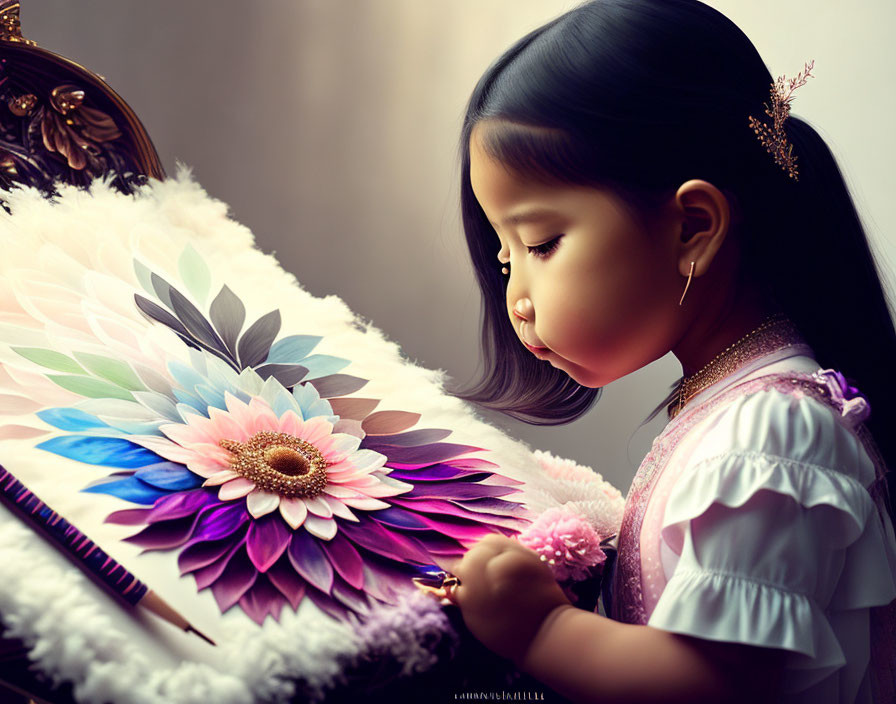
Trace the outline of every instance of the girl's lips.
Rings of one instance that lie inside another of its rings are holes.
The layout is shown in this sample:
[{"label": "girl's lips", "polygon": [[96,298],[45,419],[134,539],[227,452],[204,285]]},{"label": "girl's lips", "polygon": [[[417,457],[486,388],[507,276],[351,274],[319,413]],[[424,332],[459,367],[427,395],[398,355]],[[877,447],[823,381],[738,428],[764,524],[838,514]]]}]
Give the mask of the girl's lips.
[{"label": "girl's lips", "polygon": [[547,347],[534,347],[523,341],[524,346],[530,351],[537,356],[541,358],[545,357],[549,351]]}]

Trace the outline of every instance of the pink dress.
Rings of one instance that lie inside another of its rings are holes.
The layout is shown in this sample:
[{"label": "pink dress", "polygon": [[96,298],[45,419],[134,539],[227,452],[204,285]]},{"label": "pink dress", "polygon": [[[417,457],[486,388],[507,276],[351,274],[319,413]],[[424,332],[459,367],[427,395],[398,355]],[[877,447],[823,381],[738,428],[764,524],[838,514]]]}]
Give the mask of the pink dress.
[{"label": "pink dress", "polygon": [[861,424],[868,411],[864,398],[844,396],[832,372],[821,374],[809,348],[797,342],[762,354],[725,379],[704,390],[667,425],[640,466],[629,493],[622,524],[610,615],[616,619],[710,640],[741,643],[786,650],[783,701],[842,704],[893,701],[896,616],[896,544],[892,524],[876,499],[882,471]]}]

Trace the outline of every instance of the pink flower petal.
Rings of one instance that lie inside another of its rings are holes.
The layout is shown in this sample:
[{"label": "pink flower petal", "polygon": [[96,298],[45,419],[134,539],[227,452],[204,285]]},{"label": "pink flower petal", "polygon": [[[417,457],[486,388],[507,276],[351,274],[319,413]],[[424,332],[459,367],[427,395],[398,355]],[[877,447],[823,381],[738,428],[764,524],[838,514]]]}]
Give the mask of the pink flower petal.
[{"label": "pink flower petal", "polygon": [[286,433],[300,438],[303,422],[294,411],[290,410],[279,418],[281,432]]},{"label": "pink flower petal", "polygon": [[330,540],[337,534],[337,526],[334,520],[322,518],[309,514],[306,518],[304,525],[305,529],[311,534],[323,540]]},{"label": "pink flower petal", "polygon": [[322,494],[322,498],[326,501],[334,515],[347,520],[355,522],[359,522],[359,518],[343,503],[338,499],[328,496]]},{"label": "pink flower petal", "polygon": [[165,438],[153,436],[129,435],[127,439],[171,461],[184,464],[194,457],[193,452],[178,445]]},{"label": "pink flower petal", "polygon": [[304,502],[309,512],[322,518],[330,518],[333,514],[329,506],[326,501],[319,497],[304,497]]},{"label": "pink flower petal", "polygon": [[253,481],[240,477],[221,486],[218,493],[218,498],[223,501],[230,501],[247,495],[256,487]]},{"label": "pink flower petal", "polygon": [[308,512],[307,508],[303,499],[299,498],[281,498],[279,506],[280,513],[289,525],[294,529],[298,529],[306,519]]},{"label": "pink flower petal", "polygon": [[276,415],[267,403],[258,397],[254,397],[250,400],[249,409],[253,417],[253,423],[251,427],[251,433],[254,434],[263,431],[267,431],[280,432],[280,422]]},{"label": "pink flower petal", "polygon": [[224,396],[227,411],[235,422],[246,431],[249,432],[253,424],[254,415],[247,404],[242,401],[229,391],[225,391]]},{"label": "pink flower petal", "polygon": [[207,478],[205,482],[203,482],[203,486],[218,486],[241,476],[232,470],[223,470]]},{"label": "pink flower petal", "polygon": [[259,489],[256,489],[247,495],[247,509],[253,517],[258,518],[272,512],[278,508],[280,501],[280,495]]},{"label": "pink flower petal", "polygon": [[332,434],[333,429],[333,425],[322,416],[317,416],[305,421],[302,425],[300,438],[318,447],[327,438]]},{"label": "pink flower petal", "polygon": [[227,471],[227,469],[230,465],[229,462],[225,463],[212,459],[210,459],[197,455],[186,461],[186,465],[191,471],[200,476],[209,478],[223,471]]},{"label": "pink flower petal", "polygon": [[[199,423],[194,421],[188,424],[171,423],[162,425],[158,428],[166,436],[173,441],[184,447],[199,443],[216,443],[217,439],[203,429]],[[190,419],[199,417],[190,415]]]},{"label": "pink flower petal", "polygon": [[347,458],[358,449],[360,443],[360,439],[354,436],[345,434],[334,434],[327,439],[316,445],[323,455],[327,458],[328,462],[333,463],[339,462]]},{"label": "pink flower petal", "polygon": [[240,442],[245,442],[250,436],[246,429],[241,426],[229,413],[218,408],[210,407],[209,410],[210,419],[213,424],[212,428],[215,435],[220,439],[226,438]]}]

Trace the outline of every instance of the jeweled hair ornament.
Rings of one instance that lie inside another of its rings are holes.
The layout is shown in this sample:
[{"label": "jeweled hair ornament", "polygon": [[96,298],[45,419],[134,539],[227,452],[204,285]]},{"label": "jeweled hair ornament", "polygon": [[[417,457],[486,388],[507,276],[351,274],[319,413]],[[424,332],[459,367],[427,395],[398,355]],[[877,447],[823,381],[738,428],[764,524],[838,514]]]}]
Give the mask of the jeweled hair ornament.
[{"label": "jeweled hair ornament", "polygon": [[771,104],[765,104],[765,112],[773,121],[771,126],[749,115],[749,124],[767,151],[774,157],[775,163],[787,171],[790,177],[798,181],[798,170],[795,157],[792,153],[792,144],[788,143],[784,128],[784,123],[790,113],[790,107],[795,89],[804,85],[809,77],[813,77],[810,72],[814,66],[814,59],[804,65],[804,70],[795,77],[790,79],[786,91],[784,86],[785,76],[780,76],[771,86]]}]

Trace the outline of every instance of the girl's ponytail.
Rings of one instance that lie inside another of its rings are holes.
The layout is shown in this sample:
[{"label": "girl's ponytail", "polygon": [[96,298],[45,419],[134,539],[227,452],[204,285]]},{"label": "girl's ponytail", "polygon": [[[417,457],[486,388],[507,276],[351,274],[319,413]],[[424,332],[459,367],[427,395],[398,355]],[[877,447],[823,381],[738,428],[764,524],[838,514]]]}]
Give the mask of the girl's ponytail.
[{"label": "girl's ponytail", "polygon": [[[768,208],[754,202],[746,211],[759,215],[763,222],[745,223],[744,250],[745,266],[770,283],[774,297],[806,337],[822,367],[830,367],[842,371],[868,399],[872,413],[867,425],[888,468],[896,469],[896,377],[892,371],[896,360],[896,334],[880,277],[864,229],[840,169],[827,144],[810,124],[792,115],[786,120],[786,130],[799,166],[799,180],[773,192],[790,194],[785,198],[773,199],[764,187]],[[891,505],[896,505],[896,483],[892,470],[888,478]],[[782,170],[776,177],[791,180]]]}]

